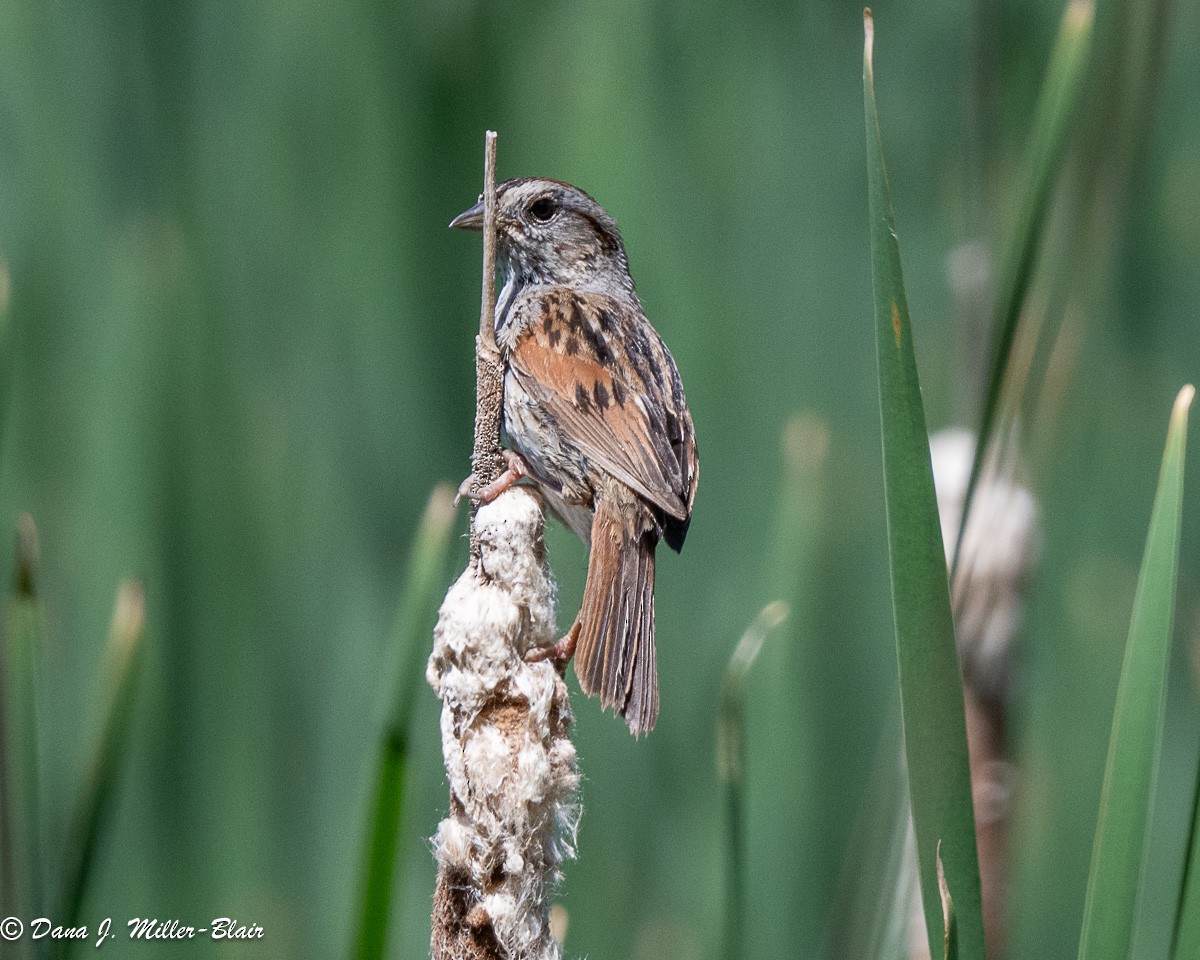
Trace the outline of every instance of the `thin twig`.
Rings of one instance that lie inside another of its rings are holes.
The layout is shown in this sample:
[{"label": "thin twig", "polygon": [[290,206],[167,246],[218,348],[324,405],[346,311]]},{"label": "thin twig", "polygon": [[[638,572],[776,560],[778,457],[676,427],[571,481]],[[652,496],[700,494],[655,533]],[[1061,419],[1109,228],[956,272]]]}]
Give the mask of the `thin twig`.
[{"label": "thin twig", "polygon": [[[477,400],[472,461],[472,493],[476,493],[500,475],[503,463],[500,450],[500,430],[503,402],[503,376],[501,360],[494,333],[495,289],[495,219],[496,197],[495,174],[497,133],[488,130],[485,139],[483,254],[480,330],[476,343]],[[472,564],[478,566],[480,547],[475,528],[475,519],[478,503],[474,499],[471,514],[470,554]]]}]

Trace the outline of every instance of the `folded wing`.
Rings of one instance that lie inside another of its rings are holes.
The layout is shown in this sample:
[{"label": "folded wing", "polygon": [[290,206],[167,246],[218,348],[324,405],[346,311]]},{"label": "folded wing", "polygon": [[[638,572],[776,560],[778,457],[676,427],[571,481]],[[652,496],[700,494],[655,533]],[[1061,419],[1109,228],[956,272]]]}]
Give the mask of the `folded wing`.
[{"label": "folded wing", "polygon": [[565,288],[550,288],[524,300],[514,308],[529,313],[527,324],[509,351],[509,368],[524,389],[554,417],[565,437],[596,465],[640,494],[665,514],[665,539],[677,550],[685,537],[696,489],[698,465],[692,420],[673,358],[635,303],[593,293],[578,293]]}]

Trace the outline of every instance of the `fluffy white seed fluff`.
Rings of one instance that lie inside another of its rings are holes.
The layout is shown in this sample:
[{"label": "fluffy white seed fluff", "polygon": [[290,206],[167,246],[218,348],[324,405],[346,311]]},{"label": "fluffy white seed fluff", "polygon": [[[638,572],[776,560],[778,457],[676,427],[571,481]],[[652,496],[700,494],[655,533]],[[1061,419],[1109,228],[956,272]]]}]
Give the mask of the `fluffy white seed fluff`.
[{"label": "fluffy white seed fluff", "polygon": [[480,543],[482,575],[469,567],[451,588],[441,608],[426,678],[443,703],[441,726],[445,766],[453,799],[451,815],[441,823],[433,842],[440,869],[468,882],[467,898],[474,926],[489,924],[506,955],[521,960],[557,960],[560,952],[549,930],[549,895],[560,878],[560,862],[574,854],[579,777],[574,746],[566,735],[571,716],[566,687],[551,662],[525,663],[525,651],[555,642],[554,585],[544,561],[542,503],[533,491],[517,486],[478,510],[475,523]]},{"label": "fluffy white seed fluff", "polygon": [[[985,470],[975,493],[971,519],[963,537],[963,554],[953,592],[956,635],[965,678],[985,699],[1003,704],[1009,693],[1013,639],[1020,624],[1026,584],[1039,552],[1038,509],[1032,494],[1008,471]],[[948,561],[951,565],[976,443],[973,432],[953,428],[935,434],[929,441],[943,537]]]}]

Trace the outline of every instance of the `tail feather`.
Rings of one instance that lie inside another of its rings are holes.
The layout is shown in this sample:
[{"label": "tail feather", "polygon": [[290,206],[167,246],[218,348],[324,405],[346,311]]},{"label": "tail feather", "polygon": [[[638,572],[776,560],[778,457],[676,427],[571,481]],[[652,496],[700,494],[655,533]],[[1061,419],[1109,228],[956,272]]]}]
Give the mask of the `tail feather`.
[{"label": "tail feather", "polygon": [[641,575],[641,581],[646,587],[638,593],[638,602],[633,620],[637,645],[632,654],[629,680],[627,684],[627,698],[624,716],[634,732],[652,730],[658,714],[659,704],[656,669],[654,596],[653,591],[655,554],[653,541],[645,549],[638,551],[646,568]]},{"label": "tail feather", "polygon": [[641,510],[626,510],[638,519],[632,523],[618,507],[605,498],[598,500],[592,532],[589,568],[579,620],[580,628],[575,656],[576,670],[582,689],[589,695],[599,694],[603,708],[613,707],[616,714],[623,717],[635,736],[653,728],[659,708],[654,641],[654,584],[656,536],[641,519]]}]

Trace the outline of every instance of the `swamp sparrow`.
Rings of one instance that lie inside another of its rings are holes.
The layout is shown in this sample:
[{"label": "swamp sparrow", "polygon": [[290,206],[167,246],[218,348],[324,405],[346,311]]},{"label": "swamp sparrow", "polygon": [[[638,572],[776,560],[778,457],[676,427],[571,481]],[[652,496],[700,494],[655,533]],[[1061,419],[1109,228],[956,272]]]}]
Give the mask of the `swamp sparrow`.
[{"label": "swamp sparrow", "polygon": [[[659,708],[655,653],[654,595],[655,551],[660,539],[679,552],[689,526],[698,477],[698,461],[692,421],[674,359],[645,316],[628,269],[627,258],[616,223],[586,192],[560,181],[521,178],[497,186],[497,257],[504,281],[495,309],[495,334],[504,364],[504,426],[513,450],[506,453],[507,470],[477,495],[486,502],[524,476],[535,482],[553,513],[591,547],[582,607],[570,631],[553,649],[533,653],[539,658],[554,655],[564,662],[574,653],[581,688],[623,717],[635,735],[653,728]],[[450,227],[483,229],[483,201],[453,220]]]}]

